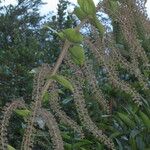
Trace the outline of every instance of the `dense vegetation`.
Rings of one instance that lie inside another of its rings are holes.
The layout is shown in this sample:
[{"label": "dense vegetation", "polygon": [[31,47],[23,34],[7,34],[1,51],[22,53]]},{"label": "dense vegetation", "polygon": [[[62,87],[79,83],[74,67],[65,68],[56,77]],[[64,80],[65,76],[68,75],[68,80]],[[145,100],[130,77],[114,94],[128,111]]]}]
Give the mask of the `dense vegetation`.
[{"label": "dense vegetation", "polygon": [[18,0],[17,5],[4,6],[0,5],[0,63],[0,106],[1,110],[0,133],[0,149],[5,150],[29,150],[33,149],[38,150],[102,150],[106,149],[133,150],[146,150],[150,149],[150,102],[149,104],[150,93],[150,21],[147,16],[145,8],[145,1],[141,0],[106,0],[100,1],[96,7],[92,0],[78,0],[78,4],[72,13],[68,13],[67,9],[71,4],[66,0],[60,0],[57,9],[57,14],[51,13],[46,16],[40,16],[39,7],[43,4],[41,0]]}]

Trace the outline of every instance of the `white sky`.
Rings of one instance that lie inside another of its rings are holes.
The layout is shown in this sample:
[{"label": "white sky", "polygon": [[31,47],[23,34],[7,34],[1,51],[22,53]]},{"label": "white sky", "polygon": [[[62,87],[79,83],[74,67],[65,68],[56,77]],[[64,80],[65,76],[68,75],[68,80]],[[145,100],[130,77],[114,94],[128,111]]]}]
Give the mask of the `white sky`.
[{"label": "white sky", "polygon": [[[49,12],[50,11],[55,11],[57,7],[57,4],[59,0],[43,0],[43,2],[47,2],[48,4],[41,8],[42,15],[43,14],[45,14]],[[150,18],[150,0],[147,0],[147,5],[146,3],[147,11]],[[11,3],[11,4],[15,4],[16,0],[5,0],[5,4],[7,5]],[[71,2],[75,4],[77,3],[77,0],[68,0]],[[94,0],[95,4],[96,3],[100,0]]]}]

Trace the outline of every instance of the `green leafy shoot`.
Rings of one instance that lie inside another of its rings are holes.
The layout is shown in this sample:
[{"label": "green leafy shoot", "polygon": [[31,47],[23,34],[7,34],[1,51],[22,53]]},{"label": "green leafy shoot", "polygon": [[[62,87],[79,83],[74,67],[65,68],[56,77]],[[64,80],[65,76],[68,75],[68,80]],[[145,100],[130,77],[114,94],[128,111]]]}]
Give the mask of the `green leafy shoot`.
[{"label": "green leafy shoot", "polygon": [[46,91],[43,97],[43,103],[45,103],[49,102],[50,98],[50,94],[47,92]]},{"label": "green leafy shoot", "polygon": [[85,60],[85,55],[83,47],[79,46],[73,46],[73,47],[69,49],[69,51],[74,62],[78,65],[83,65]]},{"label": "green leafy shoot", "polygon": [[81,32],[74,30],[76,29],[69,28],[67,29],[66,29],[62,31],[64,34],[64,35],[68,41],[75,43],[81,43],[83,40],[83,36],[79,33]]},{"label": "green leafy shoot", "polygon": [[86,0],[86,2],[83,0],[78,0],[78,3],[83,12],[84,12],[88,15],[92,15],[92,16],[96,14],[96,8],[94,3],[93,0]]},{"label": "green leafy shoot", "polygon": [[27,109],[19,110],[21,109],[16,109],[15,112],[18,116],[23,117],[28,117],[29,116],[31,112]]},{"label": "green leafy shoot", "polygon": [[56,81],[60,84],[67,89],[68,89],[73,92],[74,90],[72,85],[64,76],[60,75],[54,75],[50,77],[52,78],[50,79],[52,79]]},{"label": "green leafy shoot", "polygon": [[85,19],[87,16],[85,12],[83,12],[81,8],[77,7],[75,7],[74,12],[75,15],[81,20]]},{"label": "green leafy shoot", "polygon": [[7,149],[10,150],[17,150],[11,146],[12,145],[7,145]]}]

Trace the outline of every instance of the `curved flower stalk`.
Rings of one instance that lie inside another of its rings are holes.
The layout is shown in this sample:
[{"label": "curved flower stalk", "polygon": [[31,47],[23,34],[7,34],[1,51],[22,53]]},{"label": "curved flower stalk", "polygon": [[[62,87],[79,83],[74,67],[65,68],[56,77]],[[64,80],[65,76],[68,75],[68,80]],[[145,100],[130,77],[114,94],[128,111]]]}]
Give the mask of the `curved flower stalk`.
[{"label": "curved flower stalk", "polygon": [[40,100],[41,102],[41,93],[43,90],[43,88],[45,84],[47,76],[51,74],[52,71],[49,65],[47,64],[41,64],[43,65],[37,68],[37,72],[35,73],[33,86],[32,99],[37,101]]},{"label": "curved flower stalk", "polygon": [[[121,31],[116,31],[121,33],[124,38],[124,39],[128,45],[129,57],[130,55],[129,69],[131,74],[133,73],[135,76],[139,81],[144,88],[144,89],[148,89],[147,84],[148,81],[145,78],[142,73],[140,69],[139,70],[140,61],[142,61],[142,66],[146,67],[149,63],[149,61],[148,57],[145,52],[145,51],[142,46],[141,40],[138,34],[139,34],[138,31],[144,36],[144,39],[147,39],[147,36],[149,32],[150,26],[150,24],[146,18],[145,14],[142,13],[145,12],[145,8],[143,6],[143,1],[134,1],[130,0],[123,2],[114,2],[115,6],[116,4],[116,10],[114,14],[113,10],[114,12],[113,8],[110,7],[109,4],[111,1],[106,0],[104,4],[105,9],[108,14],[108,15],[112,15],[113,22],[116,22]],[[143,30],[140,30],[141,26]],[[141,7],[139,6],[137,5],[141,5]],[[114,42],[113,45],[115,44]],[[119,52],[118,50],[117,53]],[[146,25],[146,29],[145,27]]]},{"label": "curved flower stalk", "polygon": [[97,83],[98,82],[96,78],[95,74],[93,70],[92,65],[87,62],[86,62],[84,66],[83,65],[82,70],[84,74],[87,79],[87,80],[89,83],[92,89],[93,94],[94,94],[97,101],[103,110],[105,112],[109,114],[110,112],[110,110],[108,102],[104,97],[104,96],[100,88]]},{"label": "curved flower stalk", "polygon": [[76,106],[77,111],[81,122],[84,127],[90,132],[92,133],[94,137],[98,139],[99,141],[103,143],[110,149],[115,150],[115,147],[113,141],[104,134],[102,130],[99,129],[91,119],[88,113],[88,111],[86,107],[84,95],[83,91],[84,81],[84,76],[82,70],[78,67],[73,64],[70,59],[65,58],[68,59],[65,61],[68,66],[74,71],[74,75],[70,77],[70,81],[71,80],[74,87],[74,92],[73,94],[74,98],[74,102]]},{"label": "curved flower stalk", "polygon": [[63,142],[59,128],[57,123],[53,115],[48,111],[44,109],[39,109],[38,114],[41,118],[43,118],[46,123],[47,128],[48,126],[49,133],[51,137],[53,145],[53,149],[56,150],[64,150]]},{"label": "curved flower stalk", "polygon": [[[136,32],[135,30],[135,26],[134,19],[135,15],[133,15],[133,10],[132,10],[128,7],[124,8],[126,7],[121,7],[120,10],[121,10],[120,13],[120,17],[119,15],[120,20],[123,20],[120,22],[120,26],[122,30],[122,32],[126,41],[127,41],[130,47],[130,52],[131,60],[133,64],[134,67],[138,68],[138,58],[141,58],[145,66],[146,65],[150,62],[149,61],[146,55],[144,50],[141,45]],[[126,8],[127,13],[125,15],[124,12]]]},{"label": "curved flower stalk", "polygon": [[132,87],[128,83],[123,81],[119,79],[117,69],[116,71],[115,67],[116,69],[115,64],[111,58],[104,53],[102,49],[104,47],[95,47],[95,45],[91,43],[87,38],[86,41],[86,42],[90,47],[93,53],[99,60],[107,70],[108,74],[108,77],[110,81],[114,86],[119,88],[127,93],[131,94],[132,97],[134,102],[138,105],[141,105],[142,103],[142,101],[143,97]]},{"label": "curved flower stalk", "polygon": [[54,84],[54,86],[52,85],[49,90],[50,92],[50,101],[49,99],[50,106],[55,115],[59,118],[61,122],[62,122],[71,128],[74,129],[75,132],[79,134],[81,138],[84,138],[84,134],[81,127],[73,120],[62,110],[61,111],[61,107],[59,103],[59,96],[57,87]]},{"label": "curved flower stalk", "polygon": [[107,68],[108,73],[108,77],[109,79],[112,84],[113,85],[118,88],[125,92],[130,94],[132,97],[132,99],[135,103],[136,104],[139,106],[143,105],[142,104],[142,101],[143,99],[141,95],[132,87],[127,82],[120,80],[117,74],[118,74],[114,68],[116,67],[114,67],[112,62],[109,62],[105,61],[104,64]]},{"label": "curved flower stalk", "polygon": [[111,56],[112,58],[110,59],[113,59],[114,63],[116,63],[117,65],[119,62],[121,66],[129,72],[129,73],[134,75],[138,80],[143,87],[144,89],[148,89],[147,85],[147,81],[148,82],[146,78],[145,79],[141,72],[139,68],[135,69],[130,62],[127,61],[121,54],[119,50],[120,49],[114,48],[116,47],[111,47],[112,52],[110,53],[112,54]]},{"label": "curved flower stalk", "polygon": [[9,103],[4,107],[3,112],[2,119],[0,121],[0,149],[5,150],[9,149],[7,147],[8,143],[7,138],[7,128],[10,122],[9,121],[11,117],[11,116],[16,109],[20,108],[24,108],[26,107],[24,101],[19,99],[17,100],[15,100],[11,103]]},{"label": "curved flower stalk", "polygon": [[32,149],[33,143],[33,134],[35,130],[34,127],[35,119],[37,116],[38,109],[41,107],[42,102],[42,98],[41,94],[43,87],[44,86],[47,75],[51,72],[49,65],[45,64],[42,65],[42,66],[37,69],[38,70],[36,76],[35,74],[34,83],[33,89],[34,88],[32,95],[32,99],[34,99],[34,102],[32,102],[31,110],[32,110],[30,117],[28,119],[27,127],[24,134],[21,148],[23,150],[28,150]]},{"label": "curved flower stalk", "polygon": [[75,90],[74,95],[74,99],[77,111],[80,119],[82,123],[85,127],[88,130],[92,133],[94,137],[98,139],[99,141],[103,143],[110,149],[115,150],[115,147],[113,141],[104,134],[102,130],[98,129],[98,128],[91,119],[88,113],[88,110],[87,110],[84,98],[83,90],[81,86],[81,82],[76,79],[74,80],[73,78],[72,82],[74,82],[74,86]]}]

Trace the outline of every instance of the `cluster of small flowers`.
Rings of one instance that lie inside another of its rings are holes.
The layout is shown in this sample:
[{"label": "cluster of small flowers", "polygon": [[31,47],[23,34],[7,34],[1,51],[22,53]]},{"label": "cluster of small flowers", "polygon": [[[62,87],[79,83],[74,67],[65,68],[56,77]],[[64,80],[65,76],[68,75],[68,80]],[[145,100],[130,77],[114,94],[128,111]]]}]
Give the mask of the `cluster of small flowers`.
[{"label": "cluster of small flowers", "polygon": [[86,107],[83,91],[83,89],[82,89],[80,81],[74,80],[73,79],[75,91],[74,94],[74,99],[77,111],[79,115],[79,117],[82,123],[85,127],[88,130],[101,142],[103,143],[109,148],[113,150],[115,150],[115,148],[114,144],[111,139],[110,139],[102,132],[103,131],[99,129],[91,119],[88,113],[88,111]]},{"label": "cluster of small flowers", "polygon": [[49,88],[50,94],[50,98],[49,103],[52,110],[55,114],[60,120],[62,122],[68,126],[74,129],[75,132],[79,134],[81,138],[84,138],[84,135],[81,127],[72,119],[63,111],[59,103],[59,96],[58,92],[59,92],[56,86],[54,84]]},{"label": "cluster of small flowers", "polygon": [[12,103],[7,103],[5,107],[3,109],[3,113],[2,117],[0,121],[0,149],[5,150],[9,149],[7,147],[8,143],[7,136],[7,128],[9,124],[9,121],[14,111],[18,108],[24,108],[26,107],[24,101],[19,99],[17,100],[12,101]]},{"label": "cluster of small flowers", "polygon": [[45,109],[39,109],[38,113],[40,117],[42,117],[46,122],[46,126],[48,127],[49,133],[50,134],[53,145],[53,149],[56,150],[64,150],[64,148],[63,139],[62,139],[60,131],[57,123],[54,117],[50,112]]},{"label": "cluster of small flowers", "polygon": [[99,141],[103,143],[110,149],[115,150],[115,147],[113,141],[106,136],[95,124],[92,120],[88,113],[88,109],[86,107],[85,99],[83,91],[85,78],[84,74],[81,68],[83,67],[76,66],[68,57],[66,61],[65,62],[73,71],[73,76],[72,74],[70,78],[72,85],[73,83],[74,91],[73,95],[74,97],[74,102],[76,106],[76,109],[78,113],[80,120],[84,127],[96,137]]},{"label": "cluster of small flowers", "polygon": [[82,66],[82,70],[87,79],[89,83],[91,88],[92,88],[92,92],[94,93],[96,99],[104,111],[105,112],[109,114],[110,112],[110,111],[109,107],[108,102],[105,98],[99,86],[98,85],[98,80],[96,78],[95,74],[93,70],[92,64],[90,63],[88,62],[90,61],[86,61],[83,67]]}]

